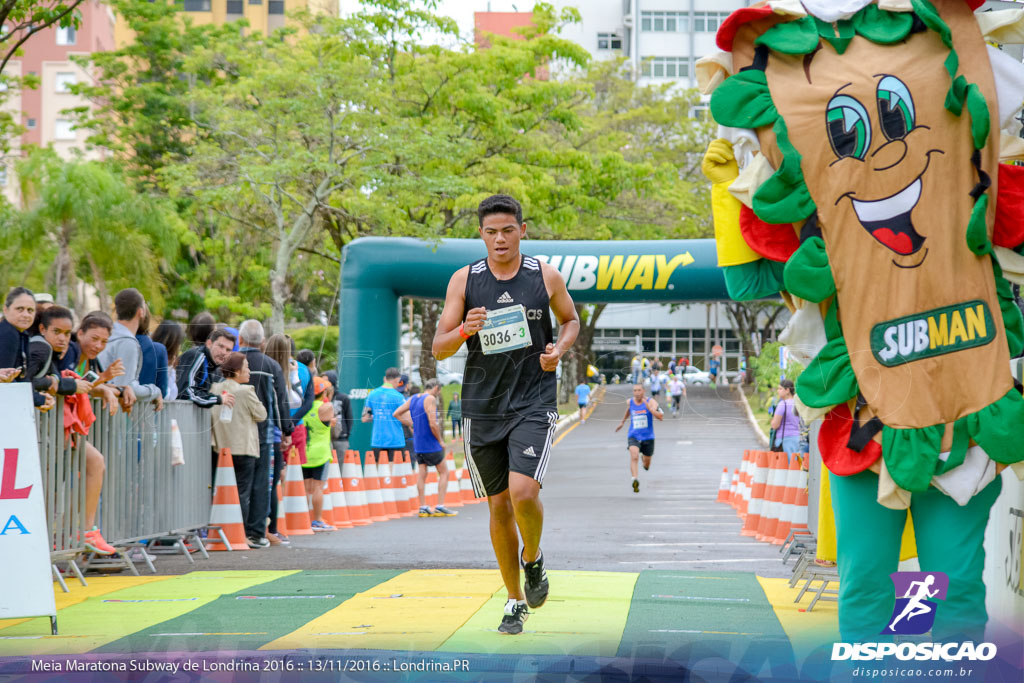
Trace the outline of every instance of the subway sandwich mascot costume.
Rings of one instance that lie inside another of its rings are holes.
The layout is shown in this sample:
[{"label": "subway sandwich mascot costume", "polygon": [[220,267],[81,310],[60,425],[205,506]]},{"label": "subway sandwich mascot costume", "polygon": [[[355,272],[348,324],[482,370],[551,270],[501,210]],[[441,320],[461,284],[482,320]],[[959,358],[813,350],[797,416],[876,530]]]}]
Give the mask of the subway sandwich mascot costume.
[{"label": "subway sandwich mascot costume", "polygon": [[794,314],[783,339],[808,362],[796,385],[803,416],[824,418],[818,444],[829,474],[838,546],[840,631],[845,641],[878,641],[895,604],[890,572],[896,571],[907,510],[911,511],[921,569],[949,574],[948,598],[939,606],[931,635],[937,640],[982,639],[986,622],[982,538],[1006,465],[1024,474],[1024,400],[1011,375],[1009,359],[1022,353],[1024,324],[1010,287],[1024,275],[1024,168],[1010,163],[1022,155],[1018,116],[1024,96],[1024,66],[989,44],[1024,42],[1024,11],[973,14],[982,0],[771,0],[732,13],[716,34],[720,53],[702,59],[697,70],[720,133],[705,157],[704,170],[711,180],[719,258],[732,297],[742,301],[781,293]]}]

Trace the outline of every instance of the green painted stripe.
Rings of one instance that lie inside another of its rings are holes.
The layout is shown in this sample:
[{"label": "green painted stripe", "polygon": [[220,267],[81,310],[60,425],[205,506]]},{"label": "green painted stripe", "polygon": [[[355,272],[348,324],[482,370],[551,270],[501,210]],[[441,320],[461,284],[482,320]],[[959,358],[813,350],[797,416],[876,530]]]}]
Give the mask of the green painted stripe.
[{"label": "green painted stripe", "polygon": [[662,659],[666,656],[687,666],[707,657],[722,657],[738,663],[746,657],[745,644],[751,641],[766,642],[784,655],[788,640],[780,649],[778,639],[785,640],[785,633],[755,575],[751,573],[714,573],[650,570],[641,573],[636,583],[626,626],[618,653],[621,657]]},{"label": "green painted stripe", "polygon": [[560,654],[613,656],[618,648],[630,609],[630,602],[637,577],[635,573],[570,571],[549,571],[550,591],[548,601],[528,617],[522,635],[511,637],[497,633],[507,598],[506,590],[502,588],[440,647],[437,651],[502,654]]},{"label": "green painted stripe", "polygon": [[145,628],[99,648],[98,652],[146,652],[236,650],[254,650],[294,630],[334,608],[357,593],[367,590],[403,572],[387,570],[310,570],[296,573],[225,594],[189,612]]},{"label": "green painted stripe", "polygon": [[[215,600],[222,594],[235,592],[294,573],[290,571],[225,571],[221,572],[194,572],[167,580],[132,587],[88,599],[58,612],[59,636],[49,636],[49,619],[37,619],[5,629],[0,637],[0,655],[76,654],[91,651],[132,633],[192,611]],[[39,636],[30,640],[16,639],[17,636]]]}]

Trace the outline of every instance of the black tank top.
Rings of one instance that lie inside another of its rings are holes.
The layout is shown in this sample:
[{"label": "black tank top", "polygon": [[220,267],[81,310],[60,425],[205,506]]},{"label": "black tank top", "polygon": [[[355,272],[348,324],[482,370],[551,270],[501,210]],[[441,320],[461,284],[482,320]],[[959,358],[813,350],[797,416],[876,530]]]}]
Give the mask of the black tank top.
[{"label": "black tank top", "polygon": [[521,304],[526,310],[532,346],[484,356],[478,334],[466,341],[468,355],[462,388],[463,413],[466,417],[503,419],[539,412],[557,411],[556,386],[556,373],[543,371],[538,360],[547,344],[554,341],[549,302],[540,263],[532,257],[523,256],[517,274],[509,280],[497,280],[489,268],[485,259],[472,264],[469,269],[465,292],[465,310],[484,307],[489,311]]}]

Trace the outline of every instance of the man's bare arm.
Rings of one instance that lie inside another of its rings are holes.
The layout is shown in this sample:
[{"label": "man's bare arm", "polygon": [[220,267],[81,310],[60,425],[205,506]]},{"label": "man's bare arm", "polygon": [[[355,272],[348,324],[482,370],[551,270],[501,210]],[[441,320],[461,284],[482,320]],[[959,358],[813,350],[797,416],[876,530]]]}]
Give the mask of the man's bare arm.
[{"label": "man's bare arm", "polygon": [[[465,341],[459,330],[465,316],[465,289],[468,276],[469,266],[457,270],[450,279],[442,312],[438,322],[432,345],[432,353],[436,359],[442,360],[455,354]],[[483,324],[483,318],[476,322],[480,315],[474,315],[474,321],[472,325],[467,318],[466,325],[469,329],[463,330],[468,334],[476,333]],[[483,312],[484,319],[487,313]]]},{"label": "man's bare arm", "polygon": [[549,293],[549,305],[560,327],[559,336],[554,345],[549,345],[541,356],[540,361],[543,369],[547,371],[555,371],[558,361],[574,343],[579,333],[580,325],[573,301],[567,290],[565,282],[558,270],[542,262],[542,271],[546,287]]}]

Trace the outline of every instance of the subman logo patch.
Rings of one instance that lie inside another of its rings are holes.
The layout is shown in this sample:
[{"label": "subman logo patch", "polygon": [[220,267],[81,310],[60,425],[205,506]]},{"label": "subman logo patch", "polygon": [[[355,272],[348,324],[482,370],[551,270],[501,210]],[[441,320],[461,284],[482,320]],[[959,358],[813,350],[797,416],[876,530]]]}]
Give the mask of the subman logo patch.
[{"label": "subman logo patch", "polygon": [[976,300],[920,313],[877,324],[872,328],[870,341],[873,354],[882,366],[891,367],[988,344],[996,337],[996,331],[992,314],[984,301]]}]

